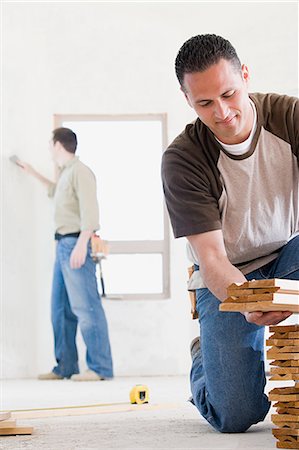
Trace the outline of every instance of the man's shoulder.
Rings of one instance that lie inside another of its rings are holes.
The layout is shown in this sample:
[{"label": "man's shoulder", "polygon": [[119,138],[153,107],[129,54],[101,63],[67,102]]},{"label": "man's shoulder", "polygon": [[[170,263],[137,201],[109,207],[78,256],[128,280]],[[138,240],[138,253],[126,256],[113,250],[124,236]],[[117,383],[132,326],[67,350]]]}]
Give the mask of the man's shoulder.
[{"label": "man's shoulder", "polygon": [[192,122],[187,124],[184,129],[171,143],[168,147],[167,150],[174,149],[183,150],[190,147],[198,142],[199,135],[198,134],[200,131],[201,126],[202,122],[198,119],[197,119]]},{"label": "man's shoulder", "polygon": [[81,174],[79,173],[84,173],[94,175],[94,174],[91,168],[80,160],[78,158],[75,164],[74,163],[73,169],[74,173]]},{"label": "man's shoulder", "polygon": [[297,97],[291,96],[285,94],[271,93],[261,93],[258,92],[249,94],[249,96],[259,110],[266,114],[275,111],[281,112],[282,113],[298,106],[299,101]]},{"label": "man's shoulder", "polygon": [[193,156],[200,157],[201,151],[205,151],[206,147],[209,147],[209,149],[215,145],[215,140],[212,133],[206,125],[198,118],[192,122],[187,124],[184,129],[169,145],[164,153],[166,157],[172,155],[179,155],[183,157]]}]

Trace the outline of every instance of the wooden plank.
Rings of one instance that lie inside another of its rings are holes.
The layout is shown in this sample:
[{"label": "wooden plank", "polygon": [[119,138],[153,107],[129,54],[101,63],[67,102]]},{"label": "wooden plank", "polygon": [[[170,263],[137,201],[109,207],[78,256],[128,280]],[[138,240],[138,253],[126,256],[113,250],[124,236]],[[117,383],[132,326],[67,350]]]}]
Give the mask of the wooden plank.
[{"label": "wooden plank", "polygon": [[263,312],[276,311],[287,311],[295,313],[299,313],[299,305],[278,304],[274,304],[270,301],[266,302],[258,302],[236,303],[228,303],[222,302],[219,307],[219,310],[225,312],[250,312],[259,311]]},{"label": "wooden plank", "polygon": [[273,404],[273,407],[277,408],[280,407],[282,408],[287,407],[294,407],[298,408],[299,406],[299,401],[297,402],[277,402]]},{"label": "wooden plank", "polygon": [[299,381],[299,375],[298,373],[296,374],[276,374],[270,377],[269,380],[270,381],[286,381],[290,380]]},{"label": "wooden plank", "polygon": [[32,434],[33,430],[33,427],[20,427],[16,426],[18,427],[2,428],[0,428],[0,436],[9,435],[27,435]]},{"label": "wooden plank", "polygon": [[50,417],[79,416],[83,415],[106,414],[120,412],[142,411],[170,409],[176,409],[182,405],[181,403],[171,403],[149,404],[132,404],[128,402],[123,404],[105,404],[81,406],[63,407],[49,408],[29,410],[24,410],[14,411],[12,414],[13,418],[18,419],[30,419]]},{"label": "wooden plank", "polygon": [[299,350],[299,346],[272,346],[268,351],[275,352],[289,353],[297,352],[298,354]]},{"label": "wooden plank", "polygon": [[272,429],[272,433],[275,437],[284,436],[290,436],[288,435],[295,436],[299,436],[299,429],[283,428],[274,428],[276,429]]},{"label": "wooden plank", "polygon": [[278,448],[285,449],[299,449],[299,442],[297,443],[290,443],[278,441],[276,444],[277,449]]},{"label": "wooden plank", "polygon": [[299,389],[297,389],[294,387],[284,387],[280,388],[274,388],[268,393],[273,394],[299,394]]},{"label": "wooden plank", "polygon": [[299,394],[273,394],[269,395],[269,400],[272,401],[284,402],[295,401],[299,401]]},{"label": "wooden plank", "polygon": [[244,295],[263,294],[278,293],[289,294],[293,294],[294,292],[295,291],[281,289],[278,287],[269,287],[267,288],[228,288],[227,291],[228,296],[234,296],[239,297]]},{"label": "wooden plank", "polygon": [[298,422],[298,426],[299,424],[299,416],[287,414],[273,414],[275,415],[271,415],[271,421],[276,424],[278,425],[279,423],[286,422]]},{"label": "wooden plank", "polygon": [[299,436],[293,436],[289,434],[290,435],[284,435],[276,436],[277,440],[278,438],[280,442],[287,443],[298,443],[299,445]]},{"label": "wooden plank", "polygon": [[270,374],[273,375],[278,374],[282,375],[291,374],[298,374],[299,376],[299,367],[270,367]]},{"label": "wooden plank", "polygon": [[271,338],[266,340],[266,345],[269,346],[281,346],[279,347],[286,346],[299,346],[299,339],[271,339]]},{"label": "wooden plank", "polygon": [[273,326],[269,326],[269,331],[272,332],[298,332],[298,338],[299,336],[299,325],[283,325],[285,326],[277,325],[271,325]]},{"label": "wooden plank", "polygon": [[285,345],[281,346],[278,347],[276,346],[270,347],[268,351],[274,352],[289,353],[298,353],[299,351],[299,346],[297,345]]},{"label": "wooden plank", "polygon": [[273,401],[284,402],[295,401],[299,401],[299,389],[297,389],[293,387],[288,387],[284,388],[276,388],[272,389],[269,393],[269,400]]},{"label": "wooden plank", "polygon": [[16,420],[11,420],[10,419],[6,420],[0,421],[0,428],[4,428],[15,427],[16,425]]},{"label": "wooden plank", "polygon": [[256,294],[260,295],[261,294],[267,294],[276,293],[289,295],[289,294],[293,295],[298,293],[297,291],[285,289],[282,289],[278,287],[270,287],[266,288],[235,288],[228,288],[227,291],[227,295],[236,297],[253,295]]},{"label": "wooden plank", "polygon": [[291,290],[299,293],[299,281],[297,280],[283,279],[279,279],[274,279],[254,280],[243,282],[245,283],[233,283],[227,287],[229,288],[227,289],[236,289],[259,288],[278,287],[281,289]]},{"label": "wooden plank", "polygon": [[275,351],[276,352],[270,350],[268,351],[267,352],[267,359],[271,359],[276,360],[278,359],[283,360],[288,360],[292,359],[295,360],[299,360],[299,353],[282,353]]},{"label": "wooden plank", "polygon": [[299,416],[299,408],[277,408],[277,413],[280,414],[290,414],[294,415]]},{"label": "wooden plank", "polygon": [[280,332],[276,332],[269,336],[269,339],[299,339],[299,332],[284,332],[286,333]]},{"label": "wooden plank", "polygon": [[280,360],[275,360],[268,363],[272,366],[285,367],[299,367],[299,360],[284,360],[286,361]]},{"label": "wooden plank", "polygon": [[278,420],[274,419],[271,421],[275,424],[274,425],[281,427],[279,428],[284,428],[299,429],[299,422],[292,422],[280,421],[282,420],[276,421]]},{"label": "wooden plank", "polygon": [[272,301],[276,304],[290,304],[299,305],[299,294],[288,294],[270,293],[265,294],[255,294],[239,296],[230,296],[224,300],[224,303],[236,302],[240,303],[245,302],[268,301]]},{"label": "wooden plank", "polygon": [[[238,297],[244,295],[250,295],[254,294],[254,289],[249,289],[233,288],[229,288],[231,287],[227,288],[227,293],[228,297],[233,296]],[[276,289],[278,288],[273,288]]]},{"label": "wooden plank", "polygon": [[6,420],[10,418],[11,416],[11,412],[7,411],[0,411],[0,421]]}]

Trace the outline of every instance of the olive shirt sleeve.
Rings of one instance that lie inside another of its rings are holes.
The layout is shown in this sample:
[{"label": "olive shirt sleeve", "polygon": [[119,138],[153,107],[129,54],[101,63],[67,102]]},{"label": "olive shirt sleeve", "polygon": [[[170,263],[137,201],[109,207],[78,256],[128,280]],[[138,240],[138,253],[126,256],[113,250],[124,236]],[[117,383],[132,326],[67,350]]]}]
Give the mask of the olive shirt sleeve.
[{"label": "olive shirt sleeve", "polygon": [[83,164],[76,166],[76,170],[74,170],[73,177],[73,186],[77,196],[78,200],[80,216],[80,231],[89,230],[94,231],[99,229],[99,210],[97,198],[97,191],[96,180],[95,176],[91,170]]}]

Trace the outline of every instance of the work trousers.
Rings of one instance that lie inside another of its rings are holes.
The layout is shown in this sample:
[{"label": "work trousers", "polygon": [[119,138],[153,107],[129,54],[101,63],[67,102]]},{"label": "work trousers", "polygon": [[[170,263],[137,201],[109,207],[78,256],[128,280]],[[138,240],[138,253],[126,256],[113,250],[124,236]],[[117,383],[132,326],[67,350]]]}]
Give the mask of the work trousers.
[{"label": "work trousers", "polygon": [[105,314],[97,287],[96,272],[96,266],[91,256],[91,248],[89,244],[85,263],[80,269],[70,269],[70,256],[77,241],[76,237],[65,237],[57,242],[56,257],[53,277],[51,311],[52,324],[54,333],[56,366],[53,368],[53,372],[67,378],[79,372],[76,341],[77,325],[79,325],[86,348],[86,360],[88,368],[106,378],[113,378],[113,369],[107,323]]},{"label": "work trousers", "polygon": [[[244,432],[252,425],[262,421],[265,417],[270,407],[270,403],[264,392],[266,382],[264,364],[264,327],[248,323],[243,314],[236,312],[219,312],[220,302],[207,288],[196,290],[197,304],[197,309],[199,317],[201,348],[194,357],[190,377],[193,402],[203,417],[217,430],[221,432]],[[299,235],[285,245],[276,259],[263,267],[246,275],[247,280],[258,279],[284,278],[299,280]]]}]

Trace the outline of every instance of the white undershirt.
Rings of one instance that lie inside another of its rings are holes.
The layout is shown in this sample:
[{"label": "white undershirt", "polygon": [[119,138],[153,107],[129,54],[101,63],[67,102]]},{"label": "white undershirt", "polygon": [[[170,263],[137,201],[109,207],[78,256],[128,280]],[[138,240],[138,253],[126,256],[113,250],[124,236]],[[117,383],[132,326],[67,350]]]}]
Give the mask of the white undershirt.
[{"label": "white undershirt", "polygon": [[235,156],[239,156],[246,153],[249,149],[255,132],[257,127],[257,117],[256,108],[253,102],[250,99],[250,103],[252,107],[254,116],[253,119],[253,124],[252,129],[248,138],[244,141],[240,143],[236,144],[227,144],[223,143],[218,139],[215,137],[216,139],[222,146],[226,151]]}]

